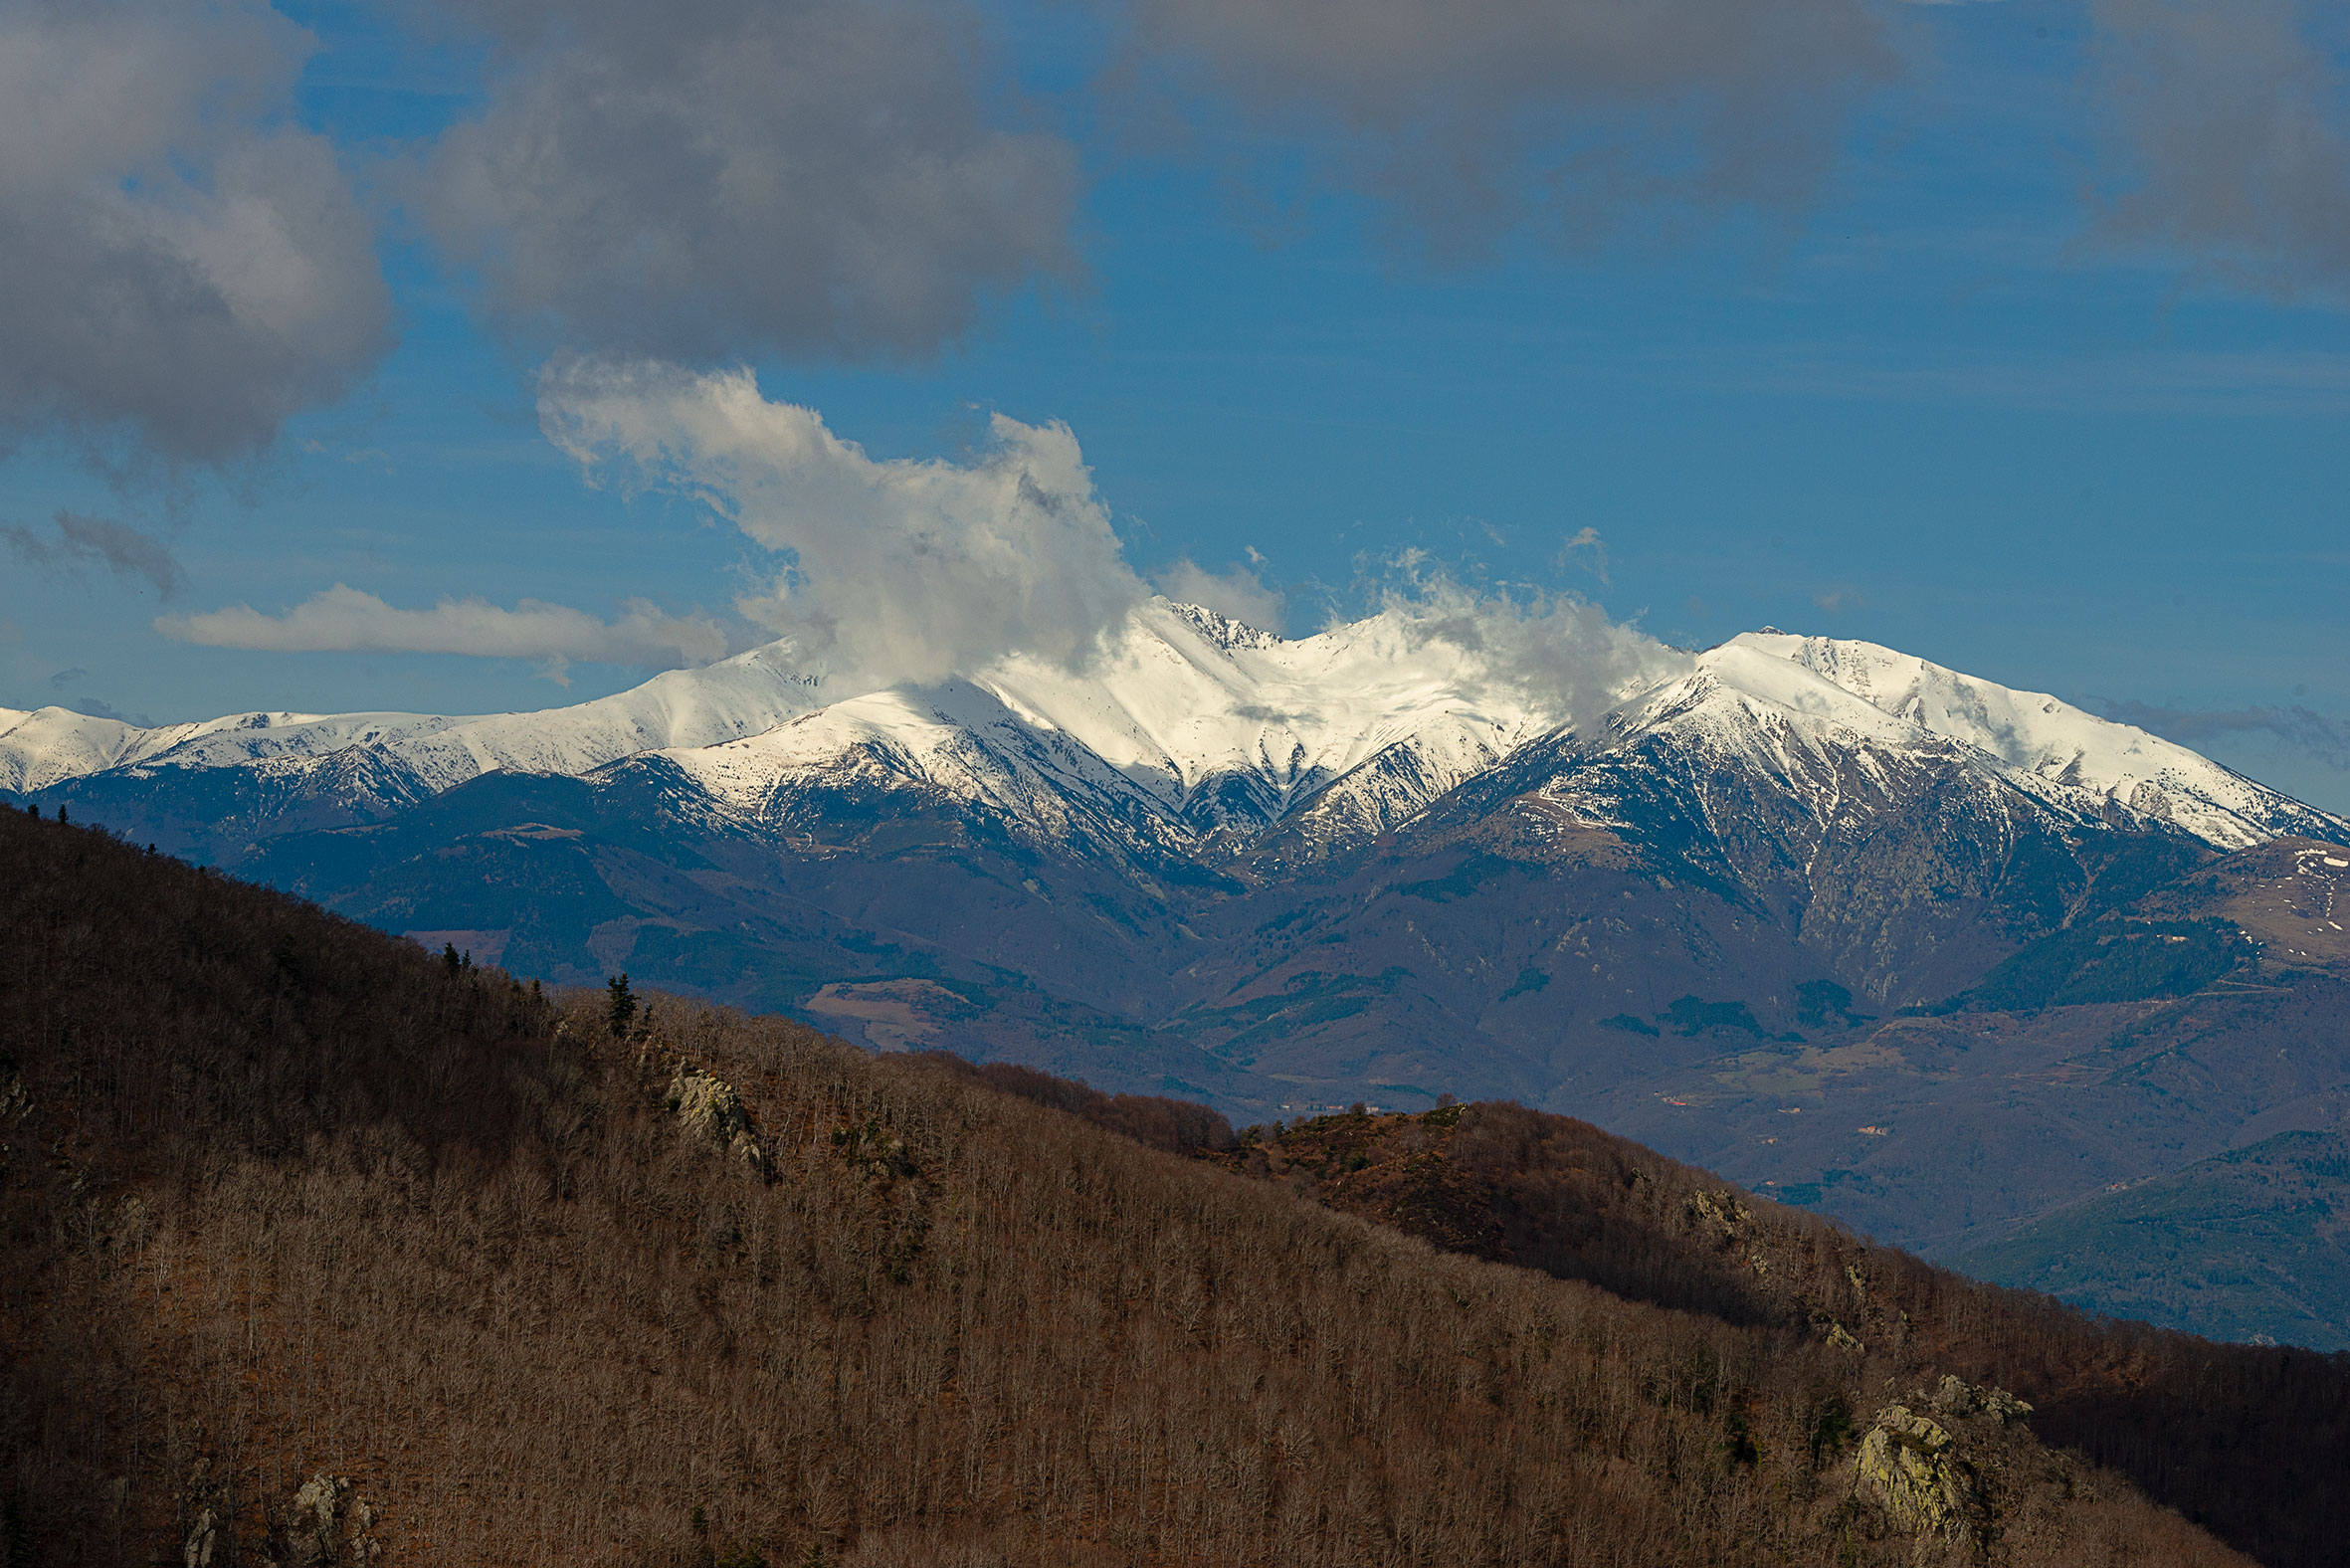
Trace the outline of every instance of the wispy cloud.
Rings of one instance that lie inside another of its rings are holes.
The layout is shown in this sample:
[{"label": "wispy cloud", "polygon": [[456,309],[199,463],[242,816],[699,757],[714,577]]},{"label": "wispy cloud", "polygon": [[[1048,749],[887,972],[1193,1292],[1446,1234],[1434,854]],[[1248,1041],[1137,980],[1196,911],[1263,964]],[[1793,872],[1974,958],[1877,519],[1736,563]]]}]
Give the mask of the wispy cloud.
[{"label": "wispy cloud", "polygon": [[1187,557],[1154,571],[1151,581],[1160,593],[1177,602],[1197,604],[1258,629],[1280,634],[1285,624],[1286,600],[1280,592],[1265,583],[1254,567],[1236,564],[1223,573],[1210,572]]},{"label": "wispy cloud", "polygon": [[2350,411],[2350,354],[2263,351],[2239,353],[2156,352],[2064,358],[1959,359],[1888,364],[1860,357],[1788,359],[1772,364],[1732,367],[1680,358],[1659,360],[1658,369],[1676,378],[1732,388],[1880,401],[1984,403],[2037,410],[2265,415]]},{"label": "wispy cloud", "polygon": [[630,601],[610,623],[574,608],[524,598],[509,610],[479,598],[445,599],[429,610],[399,609],[372,595],[339,584],[275,617],[240,605],[192,616],[159,618],[154,627],[165,636],[203,646],[282,652],[443,653],[533,661],[546,678],[567,686],[567,667],[573,661],[611,663],[655,670],[710,664],[728,653],[727,633],[707,616],[672,616],[643,601]]},{"label": "wispy cloud", "polygon": [[23,526],[0,526],[0,538],[5,538],[14,557],[21,562],[50,572],[75,573],[94,565],[102,566],[120,580],[145,579],[164,602],[172,599],[185,583],[185,572],[164,542],[116,520],[61,510],[53,518],[54,536],[46,538]]},{"label": "wispy cloud", "polygon": [[2298,704],[2287,707],[2256,705],[2231,709],[2189,710],[2129,701],[2093,699],[2091,704],[2107,717],[2141,727],[2183,744],[2197,746],[2236,735],[2263,733],[2293,751],[2334,768],[2350,772],[2350,721],[2324,715]]},{"label": "wispy cloud", "polygon": [[1610,559],[1608,547],[1603,537],[1595,527],[1586,525],[1564,541],[1553,562],[1554,569],[1564,570],[1567,566],[1572,565],[1594,576],[1604,586],[1610,585]]}]

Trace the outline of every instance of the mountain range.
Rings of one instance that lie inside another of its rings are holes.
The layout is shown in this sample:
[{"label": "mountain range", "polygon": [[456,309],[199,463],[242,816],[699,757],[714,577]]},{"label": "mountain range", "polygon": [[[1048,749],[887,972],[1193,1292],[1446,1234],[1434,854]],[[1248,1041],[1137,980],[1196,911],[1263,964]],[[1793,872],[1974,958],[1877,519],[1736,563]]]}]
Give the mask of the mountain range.
[{"label": "mountain range", "polygon": [[1573,1112],[1936,1257],[1982,1246],[2059,1208],[2282,1132],[2333,1128],[2350,1105],[2350,961],[2332,891],[2350,864],[2350,825],[2147,732],[1870,644],[1759,631],[1695,654],[1648,646],[1575,683],[1549,680],[1463,630],[1392,612],[1295,640],[1158,599],[1077,669],[1016,658],[939,685],[839,692],[779,644],[566,709],[480,717],[259,713],[146,729],[52,708],[0,715],[0,789],[516,973],[578,984],[626,969],[641,981],[800,1017],[863,1044],[1023,1062],[1119,1089],[1196,1095],[1247,1121],[1364,1103],[1422,1109],[1449,1093]]}]

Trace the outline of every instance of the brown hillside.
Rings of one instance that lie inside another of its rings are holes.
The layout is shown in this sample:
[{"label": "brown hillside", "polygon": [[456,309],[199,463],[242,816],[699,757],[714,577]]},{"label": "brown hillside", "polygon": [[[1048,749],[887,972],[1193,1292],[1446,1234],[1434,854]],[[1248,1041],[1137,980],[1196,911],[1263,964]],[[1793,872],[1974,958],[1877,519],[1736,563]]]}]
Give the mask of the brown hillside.
[{"label": "brown hillside", "polygon": [[1217,1130],[1170,1108],[1077,1095],[1070,1114],[919,1062],[871,1058],[794,1026],[660,1000],[652,1021],[583,994],[553,1006],[508,980],[85,830],[0,813],[0,1564],[302,1562],[966,1565],[1055,1564],[2224,1564],[2243,1560],[2100,1470],[2041,1447],[2004,1397],[1952,1381],[1907,1393],[1888,1366],[1753,1312],[1743,1325],[1463,1256],[1086,1123],[1089,1115],[1183,1147]]},{"label": "brown hillside", "polygon": [[2033,1427],[2042,1438],[2129,1473],[2143,1489],[2266,1563],[2315,1567],[2342,1562],[2350,1505],[2339,1483],[2350,1471],[2350,1355],[2221,1344],[2132,1322],[2093,1321],[2046,1296],[1979,1283],[1862,1240],[1819,1217],[1771,1203],[1580,1121],[1505,1104],[1472,1104],[1413,1115],[1342,1115],[1257,1130],[1220,1162],[1454,1250],[1600,1285],[1627,1298],[1858,1344],[1871,1376],[1902,1383],[1947,1373],[2009,1389],[2037,1406]]}]

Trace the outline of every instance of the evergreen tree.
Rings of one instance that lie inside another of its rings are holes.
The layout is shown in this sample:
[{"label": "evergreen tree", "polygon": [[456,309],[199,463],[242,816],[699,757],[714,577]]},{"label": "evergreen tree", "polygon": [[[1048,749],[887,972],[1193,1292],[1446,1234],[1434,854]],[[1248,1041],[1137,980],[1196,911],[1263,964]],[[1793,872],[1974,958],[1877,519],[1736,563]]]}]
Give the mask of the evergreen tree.
[{"label": "evergreen tree", "polygon": [[638,1003],[630,988],[628,975],[624,971],[608,980],[609,1002],[609,1024],[611,1033],[616,1037],[625,1036],[638,1011]]}]

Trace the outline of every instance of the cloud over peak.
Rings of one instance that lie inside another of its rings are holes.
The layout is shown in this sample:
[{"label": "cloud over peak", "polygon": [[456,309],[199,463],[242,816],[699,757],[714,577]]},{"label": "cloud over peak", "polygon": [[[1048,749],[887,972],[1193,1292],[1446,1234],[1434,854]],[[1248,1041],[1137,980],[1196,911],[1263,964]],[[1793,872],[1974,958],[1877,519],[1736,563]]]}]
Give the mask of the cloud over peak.
[{"label": "cloud over peak", "polygon": [[[572,361],[551,366],[541,381],[540,416],[548,436],[596,476],[692,496],[786,560],[771,592],[738,601],[737,609],[791,642],[802,661],[826,667],[828,687],[848,692],[973,676],[1014,655],[1081,669],[1153,591],[1129,565],[1071,429],[994,416],[989,445],[959,461],[877,459],[829,430],[816,410],[765,399],[750,372],[700,373],[649,362]],[[1586,717],[1679,656],[1575,596],[1473,590],[1409,558],[1373,587],[1370,597],[1403,646],[1449,644],[1494,678],[1520,686],[1560,711]],[[1249,620],[1273,621],[1280,603],[1251,571],[1214,574],[1183,560],[1159,572],[1161,590]]]},{"label": "cloud over peak", "polygon": [[881,685],[963,676],[1012,651],[1065,663],[1079,662],[1148,590],[1128,566],[1071,430],[1058,422],[1037,427],[995,415],[989,446],[962,462],[876,459],[831,432],[815,410],[765,399],[748,370],[703,374],[656,363],[568,360],[551,364],[541,379],[540,415],[548,437],[594,474],[690,494],[789,563],[770,589],[737,606],[843,679]]}]

